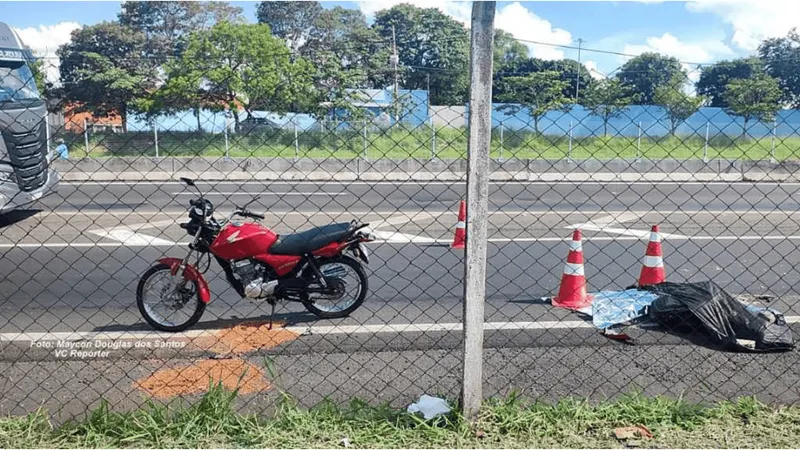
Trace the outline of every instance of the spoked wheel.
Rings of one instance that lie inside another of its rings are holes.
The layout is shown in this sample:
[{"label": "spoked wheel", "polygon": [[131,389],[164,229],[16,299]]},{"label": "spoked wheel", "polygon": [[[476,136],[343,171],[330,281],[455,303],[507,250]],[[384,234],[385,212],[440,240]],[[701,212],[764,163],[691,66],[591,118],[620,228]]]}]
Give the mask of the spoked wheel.
[{"label": "spoked wheel", "polygon": [[348,316],[362,304],[366,296],[368,288],[367,277],[360,263],[349,257],[343,256],[338,258],[322,261],[319,268],[333,292],[330,294],[310,293],[303,303],[307,310],[321,318],[339,318]]},{"label": "spoked wheel", "polygon": [[157,264],[149,269],[142,277],[137,288],[137,305],[144,319],[153,327],[161,331],[176,332],[185,330],[198,322],[204,311],[206,305],[200,299],[196,282],[189,280],[177,279],[172,275],[170,266],[163,264]]}]

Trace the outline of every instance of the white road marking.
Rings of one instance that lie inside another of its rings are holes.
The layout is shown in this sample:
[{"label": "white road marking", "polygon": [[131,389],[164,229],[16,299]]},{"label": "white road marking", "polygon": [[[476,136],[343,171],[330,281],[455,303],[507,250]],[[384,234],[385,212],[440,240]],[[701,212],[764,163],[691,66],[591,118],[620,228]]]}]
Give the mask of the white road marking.
[{"label": "white road marking", "polygon": [[175,242],[135,232],[129,229],[113,229],[109,230],[90,230],[90,232],[99,236],[116,240],[121,242],[123,246],[171,246],[176,244]]},{"label": "white road marking", "polygon": [[[54,341],[82,341],[136,339],[157,339],[164,340],[187,339],[208,336],[213,336],[222,329],[204,329],[173,333],[154,331],[139,331],[135,332],[123,331],[96,332],[92,331],[46,332],[24,332],[0,333],[0,341],[7,342]],[[404,324],[343,325],[331,326],[290,326],[285,329],[301,335],[367,334],[386,333],[439,332],[461,331],[462,323],[409,323]],[[492,331],[519,330],[542,330],[595,328],[591,321],[573,320],[559,321],[515,322],[509,321],[484,323],[484,330]],[[784,316],[787,323],[800,323],[800,316]]]},{"label": "white road marking", "polygon": [[[235,196],[239,195],[252,197],[269,196],[334,196],[353,195],[345,192],[254,192],[232,191],[230,192],[210,192],[203,194],[206,196],[218,196],[222,195],[227,196]],[[171,192],[169,195],[197,196],[197,194],[192,192]]]},{"label": "white road marking", "polygon": [[380,240],[375,242],[390,243],[435,243],[440,242],[440,240],[414,235],[390,231],[373,230],[373,232]]},{"label": "white road marking", "polygon": [[[585,232],[586,230],[633,236],[639,239],[649,239],[651,231],[649,230],[641,230],[625,228],[613,228],[600,226],[596,226],[589,224],[580,224],[566,227],[572,229],[578,228]],[[689,239],[689,237],[677,234],[659,233],[662,238],[677,239]]]},{"label": "white road marking", "polygon": [[[800,186],[800,182],[764,181],[685,181],[597,181],[591,180],[585,181],[565,180],[532,181],[526,180],[490,181],[489,185],[542,184],[599,185],[603,186],[658,185],[698,186],[717,185],[727,186],[739,184],[744,185],[765,185]],[[451,186],[461,184],[466,185],[466,177],[464,180],[452,181],[424,181],[420,180],[388,181],[383,180],[369,181],[310,181],[306,180],[288,181],[284,180],[266,181],[247,180],[239,181],[197,181],[197,184],[212,185],[231,185],[235,186],[250,185],[269,186],[276,185],[328,185],[347,186],[354,185],[361,186],[410,184],[411,185],[440,185]],[[66,185],[97,185],[101,186],[112,185],[121,185],[125,186],[138,185],[166,185],[183,186],[182,182],[174,181],[71,181],[65,180],[60,183]]]},{"label": "white road marking", "polygon": [[[138,242],[96,243],[92,242],[48,243],[28,243],[0,244],[0,249],[73,248],[106,247],[160,247],[187,246],[190,242],[153,242],[143,239]],[[674,241],[761,241],[800,240],[800,235],[792,235],[790,236],[673,236],[668,239]],[[412,237],[393,236],[395,240],[383,238],[371,244],[403,244],[412,243],[435,244],[449,244],[452,239],[436,239],[419,236],[407,235]],[[495,243],[565,242],[570,241],[571,237],[564,238],[560,237],[535,237],[533,238],[489,238],[488,242]],[[618,236],[603,236],[583,237],[584,242],[634,241],[647,240],[649,236],[649,230],[646,236],[639,237],[622,235]],[[418,238],[425,241],[415,241],[414,238]]]}]

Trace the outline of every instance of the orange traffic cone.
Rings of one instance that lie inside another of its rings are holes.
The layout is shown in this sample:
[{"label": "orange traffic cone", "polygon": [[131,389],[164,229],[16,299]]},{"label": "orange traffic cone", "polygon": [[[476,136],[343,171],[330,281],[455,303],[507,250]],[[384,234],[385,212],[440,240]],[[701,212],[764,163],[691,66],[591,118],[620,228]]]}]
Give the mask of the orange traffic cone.
[{"label": "orange traffic cone", "polygon": [[451,245],[451,248],[461,249],[465,248],[466,236],[466,227],[465,223],[466,219],[466,203],[462,200],[460,204],[458,219],[456,226],[455,234],[453,242]]},{"label": "orange traffic cone", "polygon": [[666,281],[665,267],[664,266],[658,225],[654,225],[651,230],[650,238],[644,258],[643,262],[643,266],[640,273],[638,286],[658,284]]},{"label": "orange traffic cone", "polygon": [[593,297],[587,294],[586,281],[583,262],[583,257],[581,239],[581,231],[576,229],[573,234],[569,252],[564,270],[558,295],[552,299],[553,306],[576,310],[581,309],[591,304]]}]

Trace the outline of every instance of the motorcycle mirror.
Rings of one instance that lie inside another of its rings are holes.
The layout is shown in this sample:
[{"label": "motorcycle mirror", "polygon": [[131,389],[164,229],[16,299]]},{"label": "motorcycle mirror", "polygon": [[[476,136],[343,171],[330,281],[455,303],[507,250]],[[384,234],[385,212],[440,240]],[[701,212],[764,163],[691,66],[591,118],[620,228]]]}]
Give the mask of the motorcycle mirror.
[{"label": "motorcycle mirror", "polygon": [[254,196],[251,200],[242,207],[242,209],[246,208],[248,206],[259,199],[258,198],[257,196]]},{"label": "motorcycle mirror", "polygon": [[190,179],[185,177],[181,177],[180,180],[182,182],[188,186],[194,187],[195,185],[194,181]]}]

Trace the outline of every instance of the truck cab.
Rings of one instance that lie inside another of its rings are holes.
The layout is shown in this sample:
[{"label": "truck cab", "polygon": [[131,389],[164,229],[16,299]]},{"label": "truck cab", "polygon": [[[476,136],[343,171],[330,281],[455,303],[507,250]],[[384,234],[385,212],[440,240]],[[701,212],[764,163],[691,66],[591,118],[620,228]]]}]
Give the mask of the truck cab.
[{"label": "truck cab", "polygon": [[48,150],[47,110],[45,101],[41,96],[36,86],[30,64],[33,60],[32,54],[23,44],[19,37],[7,24],[0,22],[0,213],[23,207],[56,190],[58,182],[58,174],[50,168],[51,155]]}]

